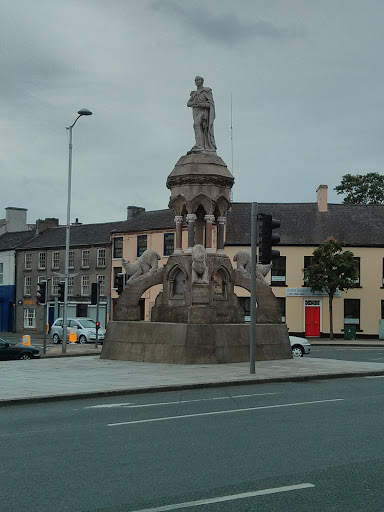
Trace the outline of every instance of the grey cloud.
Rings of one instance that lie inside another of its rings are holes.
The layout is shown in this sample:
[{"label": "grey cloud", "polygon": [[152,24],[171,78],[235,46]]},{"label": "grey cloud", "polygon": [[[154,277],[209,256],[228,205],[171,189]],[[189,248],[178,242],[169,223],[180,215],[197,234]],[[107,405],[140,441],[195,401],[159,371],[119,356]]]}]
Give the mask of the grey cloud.
[{"label": "grey cloud", "polygon": [[240,43],[253,37],[259,37],[269,39],[277,39],[282,40],[292,38],[302,37],[305,33],[303,28],[293,25],[283,27],[279,27],[268,21],[259,19],[254,22],[247,22],[241,19],[234,13],[225,13],[221,14],[211,12],[200,5],[192,7],[186,6],[171,0],[157,0],[151,5],[154,10],[178,17],[188,28],[194,32],[198,32],[206,38],[221,43],[231,44]]}]

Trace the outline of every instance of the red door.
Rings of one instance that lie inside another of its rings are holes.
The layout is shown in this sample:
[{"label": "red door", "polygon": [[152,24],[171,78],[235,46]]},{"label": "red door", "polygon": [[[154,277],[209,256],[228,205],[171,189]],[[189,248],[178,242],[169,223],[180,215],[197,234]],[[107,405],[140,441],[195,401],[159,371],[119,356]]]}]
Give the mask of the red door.
[{"label": "red door", "polygon": [[320,336],[320,307],[306,306],[305,309],[305,336]]}]

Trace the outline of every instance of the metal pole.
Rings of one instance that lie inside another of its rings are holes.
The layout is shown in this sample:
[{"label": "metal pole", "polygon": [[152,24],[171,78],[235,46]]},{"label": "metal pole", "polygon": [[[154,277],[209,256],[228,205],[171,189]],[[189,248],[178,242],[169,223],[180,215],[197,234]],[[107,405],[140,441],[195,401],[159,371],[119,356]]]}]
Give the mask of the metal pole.
[{"label": "metal pole", "polygon": [[68,176],[67,199],[67,213],[66,236],[65,261],[65,274],[64,279],[65,283],[64,294],[63,326],[63,330],[62,353],[65,354],[66,352],[67,334],[67,317],[68,295],[68,284],[69,262],[70,233],[70,219],[71,197],[71,186],[72,164],[72,131],[74,124],[67,128],[69,131],[69,157]]},{"label": "metal pole", "polygon": [[[97,281],[97,292],[96,317],[96,324],[98,323],[99,319],[99,281]],[[96,333],[95,348],[98,348],[98,342],[99,330],[96,326]]]},{"label": "metal pole", "polygon": [[256,344],[256,271],[257,257],[256,250],[257,252],[258,232],[257,218],[258,212],[258,203],[252,203],[251,218],[251,288],[250,311],[250,373],[255,374]]}]

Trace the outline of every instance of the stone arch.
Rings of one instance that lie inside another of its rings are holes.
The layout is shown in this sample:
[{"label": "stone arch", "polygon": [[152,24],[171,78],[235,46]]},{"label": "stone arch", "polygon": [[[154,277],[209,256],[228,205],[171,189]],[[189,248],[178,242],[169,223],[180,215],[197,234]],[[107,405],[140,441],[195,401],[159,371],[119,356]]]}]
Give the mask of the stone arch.
[{"label": "stone arch", "polygon": [[193,198],[190,202],[190,209],[191,209],[190,213],[196,213],[196,212],[200,205],[204,208],[206,214],[213,214],[214,205],[213,201],[206,195],[204,194],[200,194]]},{"label": "stone arch", "polygon": [[140,314],[139,301],[144,292],[156,285],[163,284],[164,267],[161,267],[151,274],[147,274],[136,278],[133,282],[129,282],[128,286],[123,291],[119,298],[115,307],[113,316],[115,321],[132,320],[140,320]]},{"label": "stone arch", "polygon": [[[257,323],[276,324],[281,324],[282,322],[281,308],[277,299],[269,286],[258,283],[256,288],[257,316]],[[243,288],[250,292],[251,292],[251,277],[238,270],[233,270],[232,274],[234,286],[238,286]]]},{"label": "stone arch", "polygon": [[222,195],[215,199],[216,208],[215,215],[218,216],[225,216],[229,208],[230,204],[228,200],[225,196]]},{"label": "stone arch", "polygon": [[186,288],[185,284],[188,279],[187,273],[183,266],[177,263],[169,272],[167,277],[168,285],[168,295],[170,298],[175,297],[184,297],[185,295]]},{"label": "stone arch", "polygon": [[213,282],[213,289],[214,299],[223,298],[228,298],[228,287],[230,280],[230,274],[227,269],[227,268],[222,265],[218,265],[220,266],[215,267],[212,272],[211,279]]},{"label": "stone arch", "polygon": [[185,206],[186,204],[186,200],[184,196],[180,194],[173,198],[169,201],[169,207],[172,208],[176,216],[182,216],[186,210]]}]

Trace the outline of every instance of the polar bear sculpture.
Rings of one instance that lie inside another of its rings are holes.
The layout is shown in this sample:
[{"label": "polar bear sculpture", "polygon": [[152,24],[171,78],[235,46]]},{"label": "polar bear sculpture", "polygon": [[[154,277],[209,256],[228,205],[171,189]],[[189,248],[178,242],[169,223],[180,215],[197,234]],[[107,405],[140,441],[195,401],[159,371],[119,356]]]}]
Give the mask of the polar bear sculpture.
[{"label": "polar bear sculpture", "polygon": [[135,262],[131,263],[123,258],[122,259],[122,264],[125,269],[128,276],[128,281],[132,281],[136,279],[141,276],[155,272],[158,267],[158,260],[160,260],[160,255],[153,250],[146,250]]},{"label": "polar bear sculpture", "polygon": [[209,283],[208,274],[208,268],[206,262],[206,251],[203,245],[197,243],[192,250],[192,283]]},{"label": "polar bear sculpture", "polygon": [[[237,264],[237,269],[241,272],[245,274],[250,275],[251,271],[251,257],[248,251],[244,250],[241,250],[237,253],[236,253],[233,259]],[[269,286],[265,278],[271,269],[273,263],[265,264],[260,264],[256,263],[256,278],[265,286]]]}]

